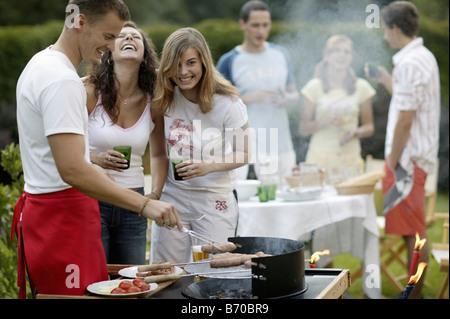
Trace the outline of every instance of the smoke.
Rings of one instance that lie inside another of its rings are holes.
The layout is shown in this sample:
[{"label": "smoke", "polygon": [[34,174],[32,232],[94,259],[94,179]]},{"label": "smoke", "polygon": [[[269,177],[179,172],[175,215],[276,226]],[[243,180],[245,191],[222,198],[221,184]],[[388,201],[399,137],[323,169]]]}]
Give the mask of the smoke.
[{"label": "smoke", "polygon": [[[383,32],[378,11],[386,1],[364,0],[340,0],[336,1],[324,0],[291,0],[285,5],[289,9],[283,19],[290,28],[288,32],[281,32],[273,41],[286,47],[291,54],[298,91],[301,91],[302,87],[313,77],[316,64],[322,60],[326,40],[331,36],[337,34],[344,34],[352,39],[354,46],[354,55],[352,67],[358,77],[365,78],[364,69],[364,63],[370,62],[376,65],[382,65],[388,69],[392,70],[392,50],[383,38]],[[301,109],[290,110],[291,130],[297,154],[297,161],[303,161],[308,147],[309,139],[299,136],[298,125]],[[376,145],[371,141],[370,148],[383,148],[383,145]],[[363,151],[363,152],[374,153],[373,149]],[[381,105],[387,105],[386,101],[382,101]],[[387,112],[383,108],[382,113]]]},{"label": "smoke", "polygon": [[332,1],[328,0],[299,0],[301,1],[290,0],[290,9],[285,20],[289,22],[296,21],[303,21],[314,22],[322,24],[328,24],[338,22],[359,22],[364,23],[365,19],[365,9],[370,4],[377,4],[377,0],[336,0]]},{"label": "smoke", "polygon": [[288,5],[289,10],[283,21],[292,26],[291,32],[284,33],[273,40],[286,47],[290,52],[292,57],[297,80],[299,85],[305,84],[313,75],[315,65],[321,60],[327,38],[335,34],[345,34],[353,40],[355,52],[352,66],[358,76],[364,76],[363,67],[365,62],[370,62],[381,65],[382,64],[389,69],[393,52],[383,38],[383,32],[380,24],[374,28],[368,21],[374,22],[378,17],[373,18],[373,11],[366,12],[367,6],[372,5],[382,8],[372,0],[343,0],[337,1],[303,0],[299,1],[291,0]]}]

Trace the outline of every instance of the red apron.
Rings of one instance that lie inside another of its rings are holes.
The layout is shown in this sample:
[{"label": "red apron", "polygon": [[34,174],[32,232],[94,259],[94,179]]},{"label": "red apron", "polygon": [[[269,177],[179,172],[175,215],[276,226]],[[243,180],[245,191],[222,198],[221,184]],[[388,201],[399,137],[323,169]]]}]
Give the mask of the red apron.
[{"label": "red apron", "polygon": [[[385,170],[386,174],[382,181],[382,186],[384,198],[385,214],[386,223],[385,226],[385,234],[395,234],[405,236],[413,236],[418,232],[421,237],[425,235],[426,231],[425,210],[425,183],[427,174],[415,164],[413,174],[409,176],[403,175],[398,173],[401,167],[398,167],[395,173],[388,165],[386,159],[385,166]],[[387,199],[391,203],[388,207]]]},{"label": "red apron", "polygon": [[47,294],[84,295],[87,285],[108,279],[106,260],[101,240],[101,226],[98,201],[83,194],[74,188],[66,190],[54,193],[34,195],[25,193],[20,197],[15,206],[11,236],[12,241],[15,232],[18,239],[18,279],[17,284],[20,288],[19,298],[26,298],[25,265],[28,272],[32,289],[36,288],[38,293]]}]

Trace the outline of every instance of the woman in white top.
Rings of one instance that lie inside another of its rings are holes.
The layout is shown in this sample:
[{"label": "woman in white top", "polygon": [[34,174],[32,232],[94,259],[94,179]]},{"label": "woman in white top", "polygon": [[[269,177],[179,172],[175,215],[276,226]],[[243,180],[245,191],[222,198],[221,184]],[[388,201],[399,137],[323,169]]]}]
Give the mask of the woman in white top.
[{"label": "woman in white top", "polygon": [[[142,159],[147,145],[150,139],[151,149],[152,193],[147,195],[150,199],[159,199],[165,181],[167,169],[167,158],[164,139],[163,117],[156,112],[150,104],[156,83],[156,70],[158,66],[158,60],[153,45],[147,35],[132,22],[126,22],[115,43],[115,50],[104,54],[100,65],[94,66],[85,81],[87,93],[87,104],[89,115],[89,134],[90,156],[92,162],[108,170],[116,182],[122,186],[144,194],[144,178]],[[145,264],[147,220],[129,211],[107,203],[99,202],[102,224],[102,240],[108,263],[127,264]],[[130,164],[128,170],[126,161],[121,153],[114,151],[113,146],[128,145],[132,147]]]},{"label": "woman in white top", "polygon": [[303,109],[299,129],[301,134],[305,136],[312,135],[306,158],[306,162],[317,164],[327,169],[338,167],[355,167],[359,170],[363,168],[364,162],[361,156],[360,138],[365,138],[374,134],[374,128],[371,98],[375,95],[375,91],[366,80],[356,77],[351,67],[353,59],[353,44],[350,38],[342,35],[334,35],[327,40],[322,61],[317,65],[315,77],[305,85],[301,92],[304,97]]},{"label": "woman in white top", "polygon": [[[237,223],[237,202],[233,193],[235,180],[235,168],[245,165],[248,161],[248,138],[244,144],[244,131],[248,128],[246,108],[240,98],[237,90],[215,69],[208,46],[203,36],[194,28],[184,28],[176,31],[166,40],[162,54],[155,97],[153,103],[165,116],[165,133],[170,158],[184,158],[183,162],[176,165],[169,165],[168,175],[161,200],[173,203],[179,213],[184,226],[220,241],[227,241],[227,237],[234,236]],[[151,261],[189,262],[192,258],[189,235],[152,225]],[[179,176],[179,180],[174,179],[174,168]],[[206,216],[198,221],[194,219],[202,215]]]}]

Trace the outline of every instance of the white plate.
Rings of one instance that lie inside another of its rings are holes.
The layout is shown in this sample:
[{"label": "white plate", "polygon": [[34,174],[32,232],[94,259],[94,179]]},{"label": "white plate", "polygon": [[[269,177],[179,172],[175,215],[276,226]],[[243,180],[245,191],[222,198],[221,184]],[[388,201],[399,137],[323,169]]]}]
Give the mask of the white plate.
[{"label": "white plate", "polygon": [[[129,278],[138,278],[136,275],[138,271],[138,269],[137,271],[138,266],[132,266],[134,267],[129,267],[119,270],[119,275]],[[170,274],[180,274],[183,270],[179,267],[175,266],[175,271],[172,273]],[[141,276],[140,278],[142,278]]]},{"label": "white plate", "polygon": [[303,201],[314,200],[320,198],[322,194],[322,188],[318,187],[314,187],[316,188],[306,188],[302,189],[298,188],[294,189],[291,188],[285,191],[281,192],[277,192],[276,196],[281,199],[285,201]]},{"label": "white plate", "polygon": [[150,289],[145,291],[133,293],[117,294],[112,294],[109,292],[118,287],[121,282],[126,281],[132,281],[128,279],[123,279],[121,280],[110,280],[94,283],[88,286],[87,289],[90,292],[95,294],[104,296],[121,297],[128,297],[132,296],[134,297],[138,296],[143,295],[155,289],[159,286],[155,283],[150,283]]}]

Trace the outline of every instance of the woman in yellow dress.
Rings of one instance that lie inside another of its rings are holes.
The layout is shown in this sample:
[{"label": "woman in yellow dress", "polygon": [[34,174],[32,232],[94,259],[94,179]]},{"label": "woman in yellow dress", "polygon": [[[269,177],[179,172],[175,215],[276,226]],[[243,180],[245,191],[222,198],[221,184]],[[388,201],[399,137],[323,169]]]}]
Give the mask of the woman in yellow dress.
[{"label": "woman in yellow dress", "polygon": [[[360,138],[370,137],[374,132],[373,117],[371,99],[375,95],[375,91],[367,81],[357,77],[351,67],[353,59],[353,43],[351,39],[343,35],[334,35],[327,40],[322,61],[317,65],[314,78],[305,85],[301,92],[304,100],[299,129],[301,135],[306,136],[312,135],[306,157],[306,162],[316,164],[326,169],[329,177],[328,182],[332,182],[329,175],[333,170],[340,169],[342,175],[345,175],[344,170],[351,169],[355,171],[361,171],[364,166],[364,161],[361,156]],[[343,178],[352,176],[340,176]]]}]

